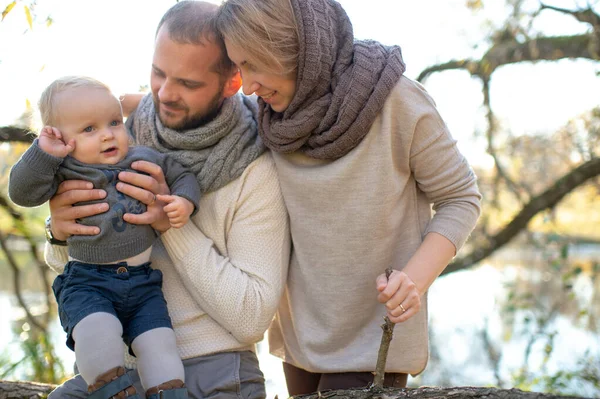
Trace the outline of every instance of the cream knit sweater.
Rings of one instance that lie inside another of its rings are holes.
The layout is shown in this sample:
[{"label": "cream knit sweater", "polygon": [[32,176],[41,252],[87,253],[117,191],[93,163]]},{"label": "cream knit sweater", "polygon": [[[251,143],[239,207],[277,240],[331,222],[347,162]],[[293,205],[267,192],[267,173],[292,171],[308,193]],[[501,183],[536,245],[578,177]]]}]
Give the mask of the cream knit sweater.
[{"label": "cream knit sweater", "polygon": [[[254,350],[254,344],[261,340],[274,315],[285,284],[290,252],[289,225],[271,154],[267,152],[248,166],[240,177],[222,188],[202,196],[197,214],[181,229],[171,228],[155,242],[151,257],[152,267],[161,270],[164,276],[163,289],[175,330],[180,356],[184,359],[225,351]],[[56,272],[62,272],[67,259],[66,247],[46,245],[46,261]],[[127,366],[131,366],[132,358],[128,358]]]},{"label": "cream knit sweater", "polygon": [[[433,101],[421,85],[403,76],[386,101],[382,111],[361,143],[346,155],[334,161],[315,160],[300,153],[274,154],[283,195],[290,217],[293,251],[286,289],[277,316],[268,334],[271,353],[298,367],[314,372],[374,371],[386,308],[376,300],[375,278],[389,266],[402,270],[429,231],[446,236],[459,250],[475,226],[480,210],[480,199],[475,176],[437,112]],[[387,361],[387,371],[417,374],[425,368],[428,357],[427,303],[425,297],[422,310],[407,321],[396,326]],[[431,203],[435,212],[432,219]]]}]

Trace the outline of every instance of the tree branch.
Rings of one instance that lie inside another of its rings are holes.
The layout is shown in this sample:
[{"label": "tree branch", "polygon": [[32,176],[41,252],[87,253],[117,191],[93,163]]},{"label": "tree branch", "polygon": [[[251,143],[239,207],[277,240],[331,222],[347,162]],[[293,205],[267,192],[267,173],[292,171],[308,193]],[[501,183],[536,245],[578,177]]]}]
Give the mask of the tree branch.
[{"label": "tree branch", "polygon": [[562,59],[568,59],[581,58],[595,60],[600,60],[600,50],[597,39],[593,35],[583,34],[584,35],[541,37],[522,42],[510,41],[501,42],[491,47],[481,60],[453,60],[445,63],[432,66],[423,70],[417,78],[422,84],[432,73],[450,70],[466,70],[473,76],[489,77],[498,68],[502,66],[524,62],[547,61],[554,61]]},{"label": "tree branch", "polygon": [[[18,229],[28,242],[30,247],[30,253],[35,261],[41,276],[44,286],[46,304],[50,310],[50,295],[48,279],[47,275],[48,269],[43,261],[39,257],[36,243],[25,226],[23,215],[13,208],[6,198],[0,195],[0,208],[2,208],[10,215]],[[0,246],[4,251],[9,264],[13,271],[13,282],[16,296],[19,303],[26,313],[27,319],[36,327],[41,331],[46,331],[46,327],[50,321],[50,312],[46,312],[44,325],[40,324],[29,311],[21,294],[20,285],[20,270],[10,250],[6,244],[4,236],[0,230]]]},{"label": "tree branch", "polygon": [[0,142],[17,142],[32,143],[36,137],[35,133],[26,128],[19,127],[15,126],[4,126],[0,128]]},{"label": "tree branch", "polygon": [[441,72],[451,70],[467,70],[472,74],[479,69],[479,61],[475,60],[468,59],[464,60],[454,60],[441,64],[434,65],[427,68],[422,71],[417,78],[418,81],[422,83],[432,74],[436,72]]},{"label": "tree branch", "polygon": [[486,316],[484,323],[484,328],[480,329],[480,333],[483,345],[490,362],[496,382],[496,386],[507,386],[503,379],[501,375],[500,369],[501,359],[501,352],[493,343],[489,333],[489,321]]},{"label": "tree branch", "polygon": [[[385,375],[385,368],[390,345],[393,335],[395,324],[391,322],[387,316],[384,316],[384,325],[381,325],[383,332],[379,349],[374,376],[373,386],[379,388],[383,387]],[[389,266],[386,270],[386,278],[389,282],[389,277],[394,270]]]},{"label": "tree branch", "polygon": [[600,16],[595,13],[591,7],[586,9],[574,11],[553,6],[544,4],[542,2],[540,10],[544,10],[546,9],[555,11],[560,13],[567,14],[572,16],[579,21],[582,22],[591,24],[595,32],[600,29]]},{"label": "tree branch", "polygon": [[[50,286],[48,277],[49,269],[45,263],[40,257],[37,243],[31,234],[24,219],[22,214],[17,211],[4,197],[0,195],[0,207],[6,210],[13,220],[16,228],[26,240],[29,244],[30,254],[32,258],[35,262],[42,282],[42,286],[44,290],[46,300],[46,304],[49,310],[50,308]],[[48,325],[50,321],[51,312],[47,312],[45,315],[45,324]]]},{"label": "tree branch", "polygon": [[[524,189],[516,183],[510,178],[502,165],[499,157],[495,149],[494,140],[497,129],[496,119],[491,105],[490,84],[490,77],[483,77],[483,89],[482,87],[484,101],[484,105],[487,111],[486,115],[488,123],[488,127],[486,135],[488,145],[487,150],[488,154],[492,156],[497,174],[497,178],[496,180],[502,179],[506,182],[509,189],[516,197],[520,204],[524,203],[521,192]],[[496,192],[492,200],[494,205],[496,205],[500,195]],[[494,184],[494,190],[500,190],[500,184]],[[499,183],[498,180],[494,183]]]},{"label": "tree branch", "polygon": [[17,300],[25,312],[27,320],[31,325],[36,327],[41,331],[46,331],[46,327],[40,324],[29,310],[23,298],[20,288],[20,270],[11,252],[6,243],[3,233],[0,230],[0,246],[4,252],[9,265],[13,271],[13,283]]},{"label": "tree branch", "polygon": [[467,268],[484,259],[492,253],[512,240],[521,230],[525,228],[531,219],[541,211],[554,207],[568,194],[576,188],[592,178],[600,175],[600,158],[596,157],[584,163],[556,181],[554,185],[533,199],[526,205],[522,209],[513,219],[510,223],[503,228],[500,232],[488,239],[486,243],[480,246],[468,255],[460,258],[453,262],[444,270],[442,274],[447,274]]}]

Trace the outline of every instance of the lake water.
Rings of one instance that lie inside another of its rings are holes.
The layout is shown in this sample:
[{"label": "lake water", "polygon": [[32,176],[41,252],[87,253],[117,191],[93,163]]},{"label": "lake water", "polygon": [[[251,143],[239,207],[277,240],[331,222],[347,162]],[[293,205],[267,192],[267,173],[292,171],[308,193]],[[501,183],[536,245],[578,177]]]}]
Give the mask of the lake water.
[{"label": "lake water", "polygon": [[[552,375],[561,371],[576,370],[581,367],[578,363],[587,356],[600,365],[600,308],[598,279],[594,279],[591,273],[581,273],[569,280],[571,289],[565,293],[558,274],[552,271],[528,266],[530,260],[526,261],[512,250],[505,250],[502,257],[520,259],[511,266],[500,267],[490,263],[439,278],[429,290],[429,312],[431,343],[430,363],[424,373],[416,378],[409,378],[409,386],[501,386],[506,388],[514,386],[513,377],[525,365],[532,373]],[[14,361],[21,357],[20,346],[11,326],[24,316],[13,295],[0,291],[0,341],[4,347],[0,352],[8,353]],[[280,361],[269,354],[265,340],[258,345],[259,360],[266,378],[268,398],[287,398],[287,393]],[[58,354],[68,370],[74,359],[74,354],[64,346],[64,334],[57,320],[51,324],[51,337]],[[574,256],[584,264],[600,262],[600,246],[581,245],[570,251],[570,259]],[[599,392],[590,385],[577,380],[567,382],[567,392],[585,397],[600,396]],[[43,312],[40,294],[30,293],[26,298],[36,312]],[[526,307],[518,301],[508,302],[511,297],[511,287],[516,287],[516,292],[530,302]],[[543,387],[534,385],[529,389],[540,391]],[[548,342],[553,349],[547,358]],[[536,332],[539,339],[531,340]],[[23,378],[16,374],[13,378]]]}]

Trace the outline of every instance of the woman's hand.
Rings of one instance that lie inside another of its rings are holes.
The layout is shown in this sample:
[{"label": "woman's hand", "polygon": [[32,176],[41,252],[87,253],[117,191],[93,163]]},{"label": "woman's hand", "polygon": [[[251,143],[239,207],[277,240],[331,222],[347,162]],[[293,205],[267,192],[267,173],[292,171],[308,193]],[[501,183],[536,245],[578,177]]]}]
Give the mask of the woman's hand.
[{"label": "woman's hand", "polygon": [[141,214],[125,213],[122,218],[127,222],[133,224],[150,224],[156,231],[165,232],[170,228],[170,222],[163,208],[165,204],[157,200],[156,195],[169,195],[170,191],[165,179],[162,169],[156,164],[145,161],[137,161],[132,164],[132,168],[146,174],[130,172],[119,172],[119,178],[120,182],[116,186],[119,191],[147,205],[147,211]]},{"label": "woman's hand", "polygon": [[397,323],[405,321],[421,310],[422,297],[456,254],[456,248],[453,243],[441,234],[434,232],[430,232],[404,267],[402,271],[394,271],[387,280],[385,273],[377,277],[376,284],[379,293],[378,301],[386,305],[390,321]]},{"label": "woman's hand", "polygon": [[106,212],[109,208],[107,202],[74,206],[79,202],[99,200],[106,197],[106,191],[98,189],[93,189],[93,183],[80,180],[67,180],[60,184],[56,194],[49,201],[52,234],[58,240],[64,241],[72,235],[95,235],[100,233],[99,227],[95,226],[88,226],[77,223],[78,219]]},{"label": "woman's hand", "polygon": [[421,307],[421,295],[416,285],[410,277],[403,271],[394,270],[390,275],[388,280],[385,273],[378,276],[376,280],[376,286],[379,293],[377,298],[379,302],[385,304],[387,311],[387,315],[391,322],[396,323],[404,322],[417,313]]}]

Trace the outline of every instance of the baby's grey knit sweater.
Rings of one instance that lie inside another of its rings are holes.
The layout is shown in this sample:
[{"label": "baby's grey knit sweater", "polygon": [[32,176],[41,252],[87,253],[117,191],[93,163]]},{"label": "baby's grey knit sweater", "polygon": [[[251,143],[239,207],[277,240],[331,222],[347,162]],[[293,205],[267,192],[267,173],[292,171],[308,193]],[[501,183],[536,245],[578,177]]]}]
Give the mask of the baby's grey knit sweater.
[{"label": "baby's grey knit sweater", "polygon": [[194,204],[196,214],[200,195],[200,190],[195,176],[173,159],[149,147],[139,146],[131,147],[125,159],[114,165],[90,165],[80,162],[69,156],[64,158],[55,157],[40,150],[37,138],[11,170],[9,180],[9,195],[12,201],[20,206],[33,207],[41,205],[54,196],[60,183],[66,180],[77,179],[91,181],[96,189],[103,189],[108,193],[105,199],[89,202],[81,203],[77,205],[86,205],[91,203],[108,202],[110,208],[107,212],[78,220],[82,224],[100,227],[100,234],[93,236],[74,235],[67,239],[69,255],[78,260],[89,263],[108,263],[134,256],[144,251],[152,245],[157,235],[150,225],[136,225],[127,223],[122,219],[125,213],[139,214],[145,212],[146,205],[116,190],[119,171],[132,171],[131,164],[138,160],[145,160],[161,166],[172,195],[176,195],[186,198]]}]

